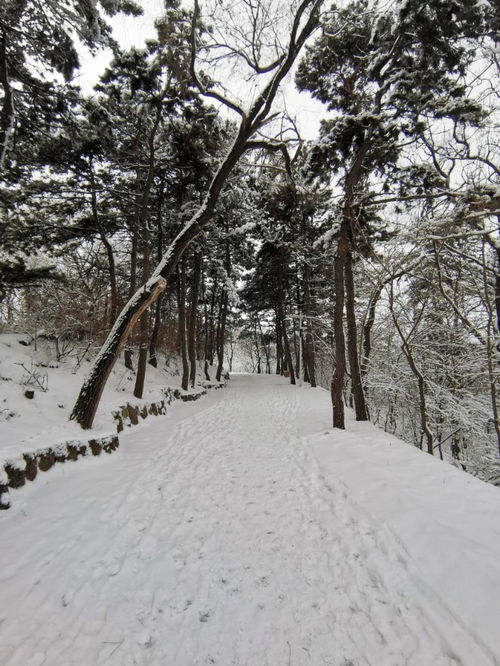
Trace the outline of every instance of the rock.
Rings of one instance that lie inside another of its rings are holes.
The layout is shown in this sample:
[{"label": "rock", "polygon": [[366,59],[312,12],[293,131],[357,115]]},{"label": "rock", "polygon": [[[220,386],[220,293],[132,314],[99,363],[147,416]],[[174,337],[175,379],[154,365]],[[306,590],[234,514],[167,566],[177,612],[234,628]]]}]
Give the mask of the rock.
[{"label": "rock", "polygon": [[116,435],[101,439],[102,448],[106,453],[110,454],[119,447],[119,439]]},{"label": "rock", "polygon": [[3,484],[0,484],[0,510],[6,510],[11,507],[10,506],[9,490],[7,485]]},{"label": "rock", "polygon": [[92,453],[92,455],[96,456],[100,455],[102,448],[102,447],[101,443],[97,440],[92,439],[94,440],[89,440],[89,446]]},{"label": "rock", "polygon": [[69,460],[76,461],[78,457],[78,450],[77,446],[73,444],[67,443],[67,448],[68,456],[67,456]]},{"label": "rock", "polygon": [[24,392],[24,396],[28,399],[33,399],[35,394],[35,391],[33,390],[27,390]]},{"label": "rock", "polygon": [[138,423],[138,418],[137,409],[128,404],[127,407],[128,411],[128,415],[130,419],[131,424],[133,425],[137,425]]},{"label": "rock", "polygon": [[25,483],[25,470],[21,468],[19,464],[13,463],[5,463],[4,469],[7,475],[8,481],[8,486],[12,488],[17,488],[23,486]]},{"label": "rock", "polygon": [[25,477],[27,480],[32,481],[36,478],[38,470],[37,463],[36,455],[28,453],[23,454],[23,458],[26,464],[25,473]]},{"label": "rock", "polygon": [[46,450],[38,454],[38,466],[40,471],[47,471],[54,465],[56,461],[55,459],[55,455],[54,451],[50,449],[46,449]]},{"label": "rock", "polygon": [[61,463],[65,463],[68,458],[68,451],[66,446],[62,445],[58,445],[54,450],[55,463],[56,462]]}]

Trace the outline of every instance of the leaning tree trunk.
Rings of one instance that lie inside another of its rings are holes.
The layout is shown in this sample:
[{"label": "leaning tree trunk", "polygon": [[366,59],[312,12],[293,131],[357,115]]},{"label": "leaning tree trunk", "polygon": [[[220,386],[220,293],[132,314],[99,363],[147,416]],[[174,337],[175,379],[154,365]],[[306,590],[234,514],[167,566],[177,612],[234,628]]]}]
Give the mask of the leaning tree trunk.
[{"label": "leaning tree trunk", "polygon": [[104,345],[93,364],[91,372],[83,385],[72,413],[71,418],[75,420],[85,429],[91,427],[104,388],[117,356],[121,351],[132,329],[143,312],[155,301],[166,286],[166,280],[160,277],[147,283],[135,294],[115,323],[108,337],[108,344]]},{"label": "leaning tree trunk", "polygon": [[[246,151],[265,147],[262,141],[251,141],[252,137],[261,129],[268,119],[280,84],[290,71],[302,47],[317,25],[322,0],[302,0],[295,14],[287,49],[276,63],[276,69],[255,99],[249,111],[245,112],[236,105],[231,103],[232,108],[241,116],[237,134],[226,156],[222,161],[208,189],[207,195],[197,211],[174,239],[148,282],[136,292],[123,309],[108,336],[82,387],[70,417],[86,428],[91,427],[102,391],[116,360],[118,351],[123,348],[131,328],[145,308],[151,304],[166,287],[166,281],[172,274],[181,256],[194,239],[198,237],[213,217],[220,194],[231,172]],[[191,35],[191,46],[194,54],[195,38],[195,19]],[[195,79],[194,56],[192,54],[191,72]],[[276,144],[269,144],[270,148],[276,149]]]}]

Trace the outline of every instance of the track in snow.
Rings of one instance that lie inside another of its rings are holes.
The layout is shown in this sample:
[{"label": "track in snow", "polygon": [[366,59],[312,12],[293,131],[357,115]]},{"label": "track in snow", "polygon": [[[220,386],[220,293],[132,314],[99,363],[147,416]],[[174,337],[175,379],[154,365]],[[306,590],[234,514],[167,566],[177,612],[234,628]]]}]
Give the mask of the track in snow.
[{"label": "track in snow", "polygon": [[[260,666],[362,666],[438,666],[462,664],[456,642],[461,629],[429,595],[392,536],[350,501],[341,483],[324,480],[298,431],[295,418],[302,408],[302,390],[286,385],[277,377],[234,376],[226,391],[218,391],[196,405],[181,405],[173,417],[160,419],[122,437],[121,451],[104,461],[88,461],[54,470],[17,499],[17,505],[1,519],[2,545],[0,560],[0,662],[6,666],[74,666],[113,665],[191,666],[205,664]],[[479,656],[474,666],[491,663]]]}]

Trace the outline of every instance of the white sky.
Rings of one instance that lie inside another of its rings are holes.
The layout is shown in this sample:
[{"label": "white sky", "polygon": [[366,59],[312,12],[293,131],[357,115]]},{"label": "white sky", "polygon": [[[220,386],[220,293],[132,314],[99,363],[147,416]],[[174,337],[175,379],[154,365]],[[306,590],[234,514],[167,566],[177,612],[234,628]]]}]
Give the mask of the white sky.
[{"label": "white sky", "polygon": [[[156,32],[154,26],[155,19],[163,14],[163,0],[142,0],[144,15],[139,17],[118,16],[110,21],[113,27],[115,38],[119,41],[123,48],[129,48],[133,46],[142,47],[147,39],[156,37]],[[319,127],[320,119],[327,114],[324,105],[312,99],[308,93],[301,93],[296,89],[290,76],[289,81],[283,85],[283,94],[288,112],[295,117],[303,139],[316,139]],[[80,54],[81,68],[75,79],[86,93],[90,93],[93,87],[109,62],[111,57],[110,51],[105,51],[93,57],[87,52]],[[226,88],[237,90],[240,86],[240,82],[235,78],[233,86],[230,79],[225,81]]]}]

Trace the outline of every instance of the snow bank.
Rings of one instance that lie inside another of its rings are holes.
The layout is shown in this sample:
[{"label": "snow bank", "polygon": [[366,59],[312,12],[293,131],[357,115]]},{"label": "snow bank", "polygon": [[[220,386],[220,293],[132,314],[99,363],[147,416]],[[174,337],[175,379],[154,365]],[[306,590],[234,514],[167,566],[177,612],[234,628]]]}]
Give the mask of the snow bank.
[{"label": "snow bank", "polygon": [[[343,484],[347,495],[388,530],[398,541],[412,566],[421,572],[420,578],[428,583],[428,588],[421,590],[423,594],[437,594],[441,601],[492,656],[493,663],[500,663],[500,489],[477,479],[413,447],[367,423],[357,423],[350,412],[346,432],[327,428],[320,433],[308,434],[307,442],[317,461],[323,476],[330,483]],[[315,392],[315,412],[330,415],[329,395],[321,389]],[[305,400],[310,404],[310,393]],[[307,423],[301,426],[307,431]]]}]

